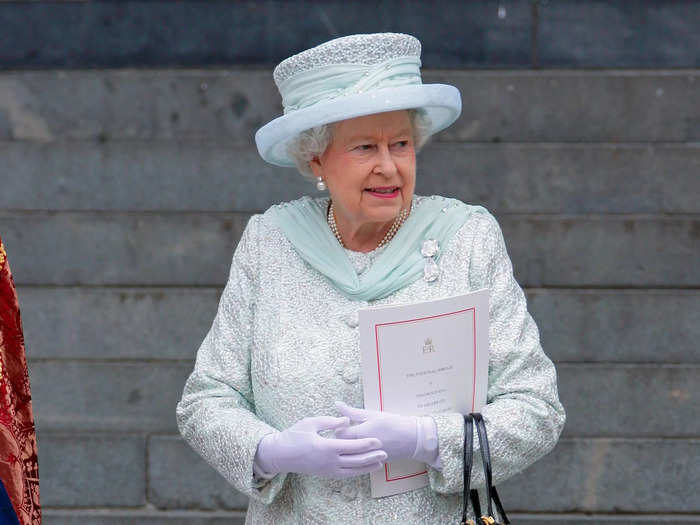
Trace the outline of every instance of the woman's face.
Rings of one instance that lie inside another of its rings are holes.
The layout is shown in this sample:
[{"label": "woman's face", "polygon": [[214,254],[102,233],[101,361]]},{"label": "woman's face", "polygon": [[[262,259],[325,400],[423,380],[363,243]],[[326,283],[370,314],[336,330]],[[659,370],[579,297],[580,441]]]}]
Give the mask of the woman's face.
[{"label": "woman's face", "polygon": [[311,167],[316,177],[322,177],[326,183],[336,212],[336,219],[355,230],[372,223],[379,225],[394,220],[401,210],[410,206],[415,186],[415,152],[412,125],[407,110],[401,110],[370,115],[342,121],[334,125],[332,140],[324,153],[311,161]]}]

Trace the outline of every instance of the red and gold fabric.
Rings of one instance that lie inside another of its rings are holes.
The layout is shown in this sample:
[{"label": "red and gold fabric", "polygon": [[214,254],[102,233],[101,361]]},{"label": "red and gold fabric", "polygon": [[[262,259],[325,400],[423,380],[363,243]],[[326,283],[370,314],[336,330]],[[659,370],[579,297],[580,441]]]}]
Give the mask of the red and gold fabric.
[{"label": "red and gold fabric", "polygon": [[41,525],[41,517],[36,436],[32,409],[30,387],[20,313],[16,291],[3,243],[0,238],[0,477],[21,525]]}]

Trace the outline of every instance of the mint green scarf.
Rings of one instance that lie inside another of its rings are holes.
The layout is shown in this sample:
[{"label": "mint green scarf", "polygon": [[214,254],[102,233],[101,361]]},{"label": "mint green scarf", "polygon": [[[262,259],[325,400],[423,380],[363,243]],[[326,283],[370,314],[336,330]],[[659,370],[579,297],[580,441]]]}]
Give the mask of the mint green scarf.
[{"label": "mint green scarf", "polygon": [[300,199],[271,208],[270,211],[279,227],[301,256],[308,264],[326,277],[343,295],[352,300],[372,301],[386,297],[417,280],[422,275],[425,262],[420,252],[423,242],[428,239],[438,240],[441,254],[453,236],[466,221],[471,207],[457,200],[436,196],[432,197],[414,198],[411,213],[394,237],[385,247],[369,270],[360,277],[356,272],[345,252],[329,228],[326,213],[327,199],[315,199],[305,196]]}]

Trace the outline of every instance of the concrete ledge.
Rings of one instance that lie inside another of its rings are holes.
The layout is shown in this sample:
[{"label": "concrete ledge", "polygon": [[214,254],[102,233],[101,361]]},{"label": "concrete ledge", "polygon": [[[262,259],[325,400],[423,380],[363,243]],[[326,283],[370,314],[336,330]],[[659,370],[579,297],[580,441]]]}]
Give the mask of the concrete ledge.
[{"label": "concrete ledge", "polygon": [[[438,12],[425,2],[390,0],[372,6],[372,17],[363,9],[349,9],[342,0],[317,0],[312,2],[282,2],[262,3],[251,1],[224,2],[210,1],[160,2],[132,2],[126,5],[99,2],[61,3],[53,2],[11,3],[3,8],[0,26],[8,28],[7,38],[15,45],[3,47],[0,60],[4,67],[106,67],[184,65],[272,65],[290,55],[339,35],[385,31],[401,31],[416,35],[423,41],[424,51],[422,58],[427,67],[443,66],[526,67],[530,64],[531,9],[529,4],[508,0],[508,17],[499,19],[493,5],[477,2],[465,4],[457,0],[445,0]],[[33,38],[18,28],[33,27]],[[99,33],[88,29],[100,26]]]},{"label": "concrete ledge", "polygon": [[[695,452],[700,442],[696,439],[638,439],[562,439],[554,451],[521,474],[498,485],[504,504],[509,511],[548,512],[570,512],[697,513],[700,509],[700,497],[686,488],[697,485],[700,460]],[[80,507],[139,506],[144,504],[143,439],[137,436],[88,436],[79,434],[58,436],[40,432],[39,444],[42,461],[42,502],[47,507]],[[160,436],[152,438],[150,449],[155,455],[149,462],[149,478],[153,484],[148,496],[166,507],[189,486],[190,492],[185,501],[189,507],[211,508],[217,505],[243,505],[243,500],[233,494],[227,483],[190,451],[189,455],[177,437]],[[184,457],[181,480],[167,480],[163,475],[169,455],[179,453]],[[568,516],[580,520],[585,518]],[[113,514],[102,512],[108,517]]]},{"label": "concrete ledge", "polygon": [[[295,199],[304,194],[318,195],[315,188],[293,169],[276,168],[262,161],[253,147],[251,137],[246,147],[235,147],[220,138],[205,140],[110,141],[103,143],[84,141],[42,143],[23,141],[0,141],[0,154],[4,161],[6,177],[0,197],[0,208],[15,210],[78,210],[259,211],[279,202]],[[428,143],[418,156],[417,194],[441,194],[480,204],[498,213],[700,213],[700,204],[694,196],[700,192],[700,143],[678,144],[531,144]]]},{"label": "concrete ledge", "polygon": [[[521,474],[498,486],[506,510],[513,512],[596,512],[670,513],[681,512],[691,513],[700,511],[700,498],[687,490],[697,479],[700,460],[693,452],[699,444],[698,440],[622,439],[562,439],[554,451]],[[183,476],[175,476],[178,480],[168,481],[156,475],[156,489],[158,502],[172,502],[190,488],[185,500],[186,504],[208,509],[215,503],[208,493],[218,495],[231,490],[228,484],[200,459],[192,454],[188,455],[179,437],[163,437],[151,438],[151,449],[156,445],[169,454],[183,453]],[[590,522],[591,517],[577,516],[556,516],[549,516],[549,520],[564,519],[564,523]],[[599,517],[619,524],[621,518],[613,516]],[[165,468],[149,462],[150,468]],[[166,458],[160,455],[156,461]],[[652,456],[656,461],[647,461]]]},{"label": "concrete ledge", "polygon": [[104,431],[131,432],[176,431],[175,408],[181,397],[185,382],[193,367],[193,362],[178,363],[126,362],[108,363],[75,361],[71,362],[50,361],[29,363],[36,426],[41,431]]},{"label": "concrete ledge", "polygon": [[[39,431],[118,432],[176,432],[175,407],[181,397],[185,381],[193,367],[193,362],[99,362],[54,360],[29,363],[35,418]],[[560,398],[569,414],[565,434],[571,436],[637,436],[691,437],[700,436],[700,418],[695,417],[700,401],[700,365],[603,365],[567,364],[557,366]]]},{"label": "concrete ledge", "polygon": [[164,285],[183,284],[224,286],[228,275],[233,253],[250,214],[230,213],[155,213],[37,212],[17,213],[0,211],[0,222],[3,226],[3,241],[10,256],[15,280],[18,284],[127,284]]},{"label": "concrete ledge", "polygon": [[[172,288],[46,287],[20,286],[18,292],[22,314],[27,353],[30,359],[192,359],[212,323],[216,312],[220,288]],[[571,362],[700,363],[700,290],[598,290],[527,289],[528,307],[538,325],[544,350],[553,360]]]},{"label": "concrete ledge", "polygon": [[20,302],[27,353],[29,359],[69,359],[74,358],[97,359],[154,359],[158,360],[177,359],[193,359],[216,314],[221,288],[159,288],[19,287],[18,294]]},{"label": "concrete ledge", "polygon": [[122,435],[87,435],[65,434],[58,435],[39,431],[38,436],[42,506],[51,507],[139,507],[145,504],[146,479],[145,470],[145,441],[142,436]]},{"label": "concrete ledge", "polygon": [[622,3],[599,0],[582,3],[575,0],[538,2],[537,61],[544,66],[567,67],[604,67],[612,62],[619,67],[641,66],[648,67],[698,67],[700,63],[700,36],[693,26],[700,17],[700,6],[695,2],[676,1],[662,2],[639,1]]},{"label": "concrete ledge", "polygon": [[[457,122],[440,135],[440,140],[524,142],[622,142],[695,141],[700,135],[700,127],[697,84],[700,80],[700,72],[664,70],[601,71],[571,70],[566,71],[543,70],[526,72],[512,71],[495,72],[477,71],[428,71],[424,81],[453,84],[460,89],[463,99],[463,112]],[[687,108],[681,96],[693,101],[694,108]],[[595,38],[600,32],[597,28],[586,36]],[[570,50],[571,44],[562,44],[562,51]]]},{"label": "concrete ledge", "polygon": [[522,286],[553,287],[579,286],[614,287],[696,287],[700,282],[700,268],[686,263],[700,259],[700,228],[697,216],[576,216],[520,215],[512,214],[499,217],[510,256],[513,262],[515,275]]},{"label": "concrete ledge", "polygon": [[700,365],[605,365],[561,364],[557,366],[560,399],[567,412],[567,422],[563,434],[569,436],[622,436],[631,437],[654,436],[679,436],[700,437],[700,419],[696,416],[700,403]]},{"label": "concrete ledge", "polygon": [[428,145],[418,157],[417,180],[417,193],[452,196],[467,202],[481,204],[497,214],[520,213],[583,214],[664,213],[696,212],[700,206],[691,196],[700,192],[700,182],[696,174],[700,171],[700,144],[571,144],[559,143],[517,144],[457,144],[435,143]]},{"label": "concrete ledge", "polygon": [[[245,518],[238,513],[182,511],[102,511],[98,510],[68,511],[43,507],[42,512],[44,517],[52,525],[71,525],[78,521],[84,525],[132,525],[136,523],[150,525],[243,525]],[[553,525],[588,525],[594,523],[604,525],[618,525],[634,523],[667,523],[677,525],[697,525],[700,521],[700,516],[680,515],[657,515],[623,514],[609,515],[593,514],[589,515],[575,514],[533,514],[509,513],[512,523],[525,523],[529,524],[546,523]]]},{"label": "concrete ledge", "polygon": [[[0,212],[4,243],[11,259],[15,279],[18,284],[94,285],[192,285],[223,286],[227,278],[233,251],[248,218],[248,214],[230,213],[13,212]],[[523,215],[513,214],[499,217],[518,281],[526,287],[700,287],[700,269],[686,261],[700,260],[700,219],[695,215],[661,216],[648,215],[592,216]]]},{"label": "concrete ledge", "polygon": [[[699,483],[700,457],[697,453],[700,440],[626,439],[562,439],[553,452],[522,473],[498,486],[504,507],[512,511],[545,512],[638,513],[700,513],[700,495],[689,489]],[[699,517],[693,516],[688,520],[692,523]],[[620,523],[618,519],[612,518],[611,523]],[[555,522],[560,518],[553,516]]]},{"label": "concrete ledge", "polygon": [[248,498],[234,489],[218,472],[193,451],[179,436],[151,436],[148,441],[148,501],[160,509],[200,509],[204,510],[219,509],[247,509]]},{"label": "concrete ledge", "polygon": [[528,299],[528,309],[536,320],[545,352],[554,360],[571,362],[700,363],[700,347],[697,343],[700,338],[700,292],[693,290],[576,290],[530,289],[526,291]]},{"label": "concrete ledge", "polygon": [[244,525],[245,519],[245,512],[202,512],[192,511],[114,510],[91,509],[87,510],[62,510],[42,507],[42,516],[48,525],[73,525],[77,523],[84,525],[132,525],[136,524],[155,525]]},{"label": "concrete ledge", "polygon": [[647,515],[641,514],[625,514],[621,513],[611,514],[588,514],[584,515],[570,514],[529,514],[513,513],[508,515],[513,523],[525,523],[529,524],[546,523],[552,525],[588,525],[594,523],[597,525],[617,525],[637,523],[667,523],[677,525],[694,525],[700,522],[700,516],[669,514],[658,515],[651,514]]},{"label": "concrete ledge", "polygon": [[[254,133],[259,127],[282,113],[281,100],[272,79],[272,64],[261,70],[232,69],[150,70],[24,71],[0,72],[0,139],[39,141],[153,139],[223,140],[228,144],[252,144]],[[453,84],[461,90],[464,109],[460,119],[439,137],[443,140],[457,141],[550,142],[613,142],[700,141],[700,71],[695,70],[491,71],[456,71],[423,69],[424,82]],[[588,39],[600,34],[598,26],[595,31],[582,34]],[[572,46],[568,44],[558,48],[565,53]],[[424,53],[431,53],[429,46],[424,43]],[[683,40],[675,36],[675,42],[682,46]],[[587,19],[583,14],[576,22]]]}]

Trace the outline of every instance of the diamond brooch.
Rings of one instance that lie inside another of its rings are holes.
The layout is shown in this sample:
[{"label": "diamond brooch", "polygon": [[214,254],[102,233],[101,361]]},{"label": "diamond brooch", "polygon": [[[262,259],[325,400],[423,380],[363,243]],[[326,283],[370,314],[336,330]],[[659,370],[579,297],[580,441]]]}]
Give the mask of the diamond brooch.
[{"label": "diamond brooch", "polygon": [[435,257],[439,252],[439,244],[437,240],[433,239],[427,239],[422,243],[421,250],[421,255],[424,257]]},{"label": "diamond brooch", "polygon": [[440,273],[440,269],[436,261],[437,256],[439,253],[439,244],[437,240],[433,239],[427,239],[422,243],[421,250],[421,254],[424,258],[425,265],[424,268],[424,280],[427,282],[433,282],[438,279]]}]

